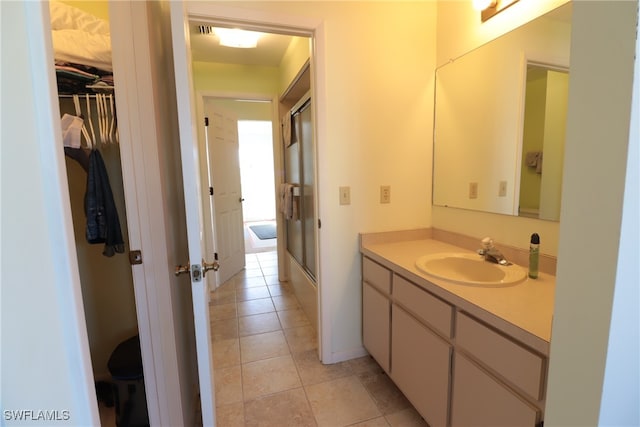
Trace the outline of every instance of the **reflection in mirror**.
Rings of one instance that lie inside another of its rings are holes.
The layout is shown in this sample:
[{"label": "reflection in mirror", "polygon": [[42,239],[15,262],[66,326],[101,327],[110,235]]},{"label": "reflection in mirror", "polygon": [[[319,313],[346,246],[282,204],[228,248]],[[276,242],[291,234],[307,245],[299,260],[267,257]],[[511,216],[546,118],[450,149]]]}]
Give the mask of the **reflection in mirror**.
[{"label": "reflection in mirror", "polygon": [[[433,204],[509,215],[520,215],[552,220],[559,218],[566,110],[566,86],[568,82],[571,4],[569,3],[438,68],[436,73],[433,182]],[[554,89],[563,86],[565,91]]]},{"label": "reflection in mirror", "polygon": [[555,69],[548,66],[529,63],[527,67],[523,134],[523,145],[521,165],[519,208],[519,215],[524,216],[552,220],[559,220],[562,177],[562,166],[564,158],[564,145],[568,97],[568,84],[569,78],[567,70]]}]

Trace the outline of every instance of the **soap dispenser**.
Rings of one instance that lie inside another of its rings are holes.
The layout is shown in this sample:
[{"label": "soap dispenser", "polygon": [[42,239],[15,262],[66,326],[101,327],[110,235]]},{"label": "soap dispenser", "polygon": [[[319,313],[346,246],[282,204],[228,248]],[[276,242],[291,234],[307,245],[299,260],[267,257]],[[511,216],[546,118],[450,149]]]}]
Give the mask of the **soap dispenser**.
[{"label": "soap dispenser", "polygon": [[540,237],[537,233],[532,233],[530,242],[529,263],[529,267],[528,276],[533,279],[536,279],[538,276],[539,252]]}]

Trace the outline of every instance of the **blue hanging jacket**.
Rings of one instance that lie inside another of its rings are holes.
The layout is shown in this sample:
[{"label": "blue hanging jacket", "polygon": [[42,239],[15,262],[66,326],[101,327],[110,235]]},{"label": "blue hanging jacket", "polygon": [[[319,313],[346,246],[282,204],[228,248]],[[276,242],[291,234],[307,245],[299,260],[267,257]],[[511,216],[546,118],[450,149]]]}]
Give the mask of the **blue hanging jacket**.
[{"label": "blue hanging jacket", "polygon": [[89,156],[89,168],[87,178],[87,188],[85,196],[85,212],[87,221],[86,234],[87,241],[92,244],[105,243],[103,255],[110,257],[116,253],[123,253],[125,248],[118,215],[104,162],[99,151],[94,149]]}]

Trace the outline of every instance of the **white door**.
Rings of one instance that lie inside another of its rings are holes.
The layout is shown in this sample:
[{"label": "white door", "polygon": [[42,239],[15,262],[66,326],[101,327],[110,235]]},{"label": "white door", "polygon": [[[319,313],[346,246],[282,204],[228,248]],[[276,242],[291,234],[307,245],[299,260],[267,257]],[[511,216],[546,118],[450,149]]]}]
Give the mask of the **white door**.
[{"label": "white door", "polygon": [[239,158],[239,147],[237,119],[233,113],[215,105],[214,98],[204,97],[204,112],[207,119],[206,134],[207,153],[209,157],[207,163],[210,168],[209,174],[211,178],[213,191],[213,199],[215,250],[217,254],[220,267],[217,278],[218,283],[222,284],[245,267],[245,257],[241,181]]},{"label": "white door", "polygon": [[178,109],[178,115],[186,218],[192,293],[201,406],[203,426],[215,426],[215,412],[213,366],[211,347],[211,338],[208,306],[210,289],[215,289],[215,274],[205,274],[205,262],[213,263],[212,257],[204,260],[203,216],[199,167],[199,154],[195,118],[195,103],[192,89],[191,56],[188,46],[189,40],[188,24],[183,2],[170,2],[175,74]]}]

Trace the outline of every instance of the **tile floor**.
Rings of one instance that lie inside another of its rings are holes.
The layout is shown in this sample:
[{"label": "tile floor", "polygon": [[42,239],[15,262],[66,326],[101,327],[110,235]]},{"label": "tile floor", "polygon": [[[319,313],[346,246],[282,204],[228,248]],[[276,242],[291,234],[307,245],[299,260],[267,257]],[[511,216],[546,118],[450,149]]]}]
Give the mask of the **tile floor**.
[{"label": "tile floor", "polygon": [[318,361],[316,334],[287,283],[279,283],[277,279],[277,257],[275,252],[247,254],[246,269],[213,292],[210,308],[212,329],[217,421],[218,427],[265,426],[334,426],[423,426],[427,425],[373,359],[366,357],[330,365],[323,365]]}]

